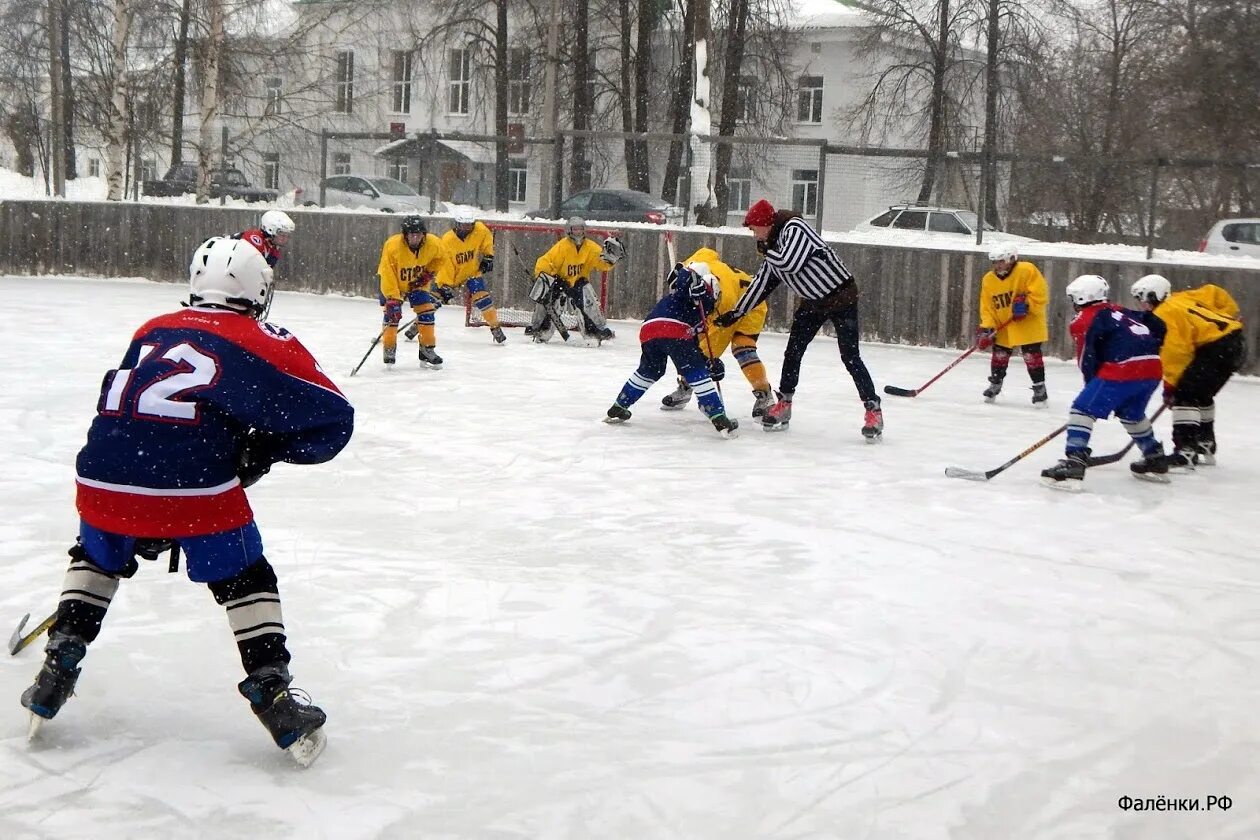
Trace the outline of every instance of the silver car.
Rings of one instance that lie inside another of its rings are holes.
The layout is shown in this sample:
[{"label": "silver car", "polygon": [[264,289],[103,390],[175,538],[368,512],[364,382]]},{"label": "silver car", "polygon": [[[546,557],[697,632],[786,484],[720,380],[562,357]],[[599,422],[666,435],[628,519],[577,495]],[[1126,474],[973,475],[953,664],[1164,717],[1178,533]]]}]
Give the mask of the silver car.
[{"label": "silver car", "polygon": [[446,212],[446,205],[440,201],[432,201],[401,181],[387,177],[367,177],[351,175],[341,175],[327,178],[323,182],[325,197],[325,206],[339,206],[355,208],[370,208],[386,212]]}]

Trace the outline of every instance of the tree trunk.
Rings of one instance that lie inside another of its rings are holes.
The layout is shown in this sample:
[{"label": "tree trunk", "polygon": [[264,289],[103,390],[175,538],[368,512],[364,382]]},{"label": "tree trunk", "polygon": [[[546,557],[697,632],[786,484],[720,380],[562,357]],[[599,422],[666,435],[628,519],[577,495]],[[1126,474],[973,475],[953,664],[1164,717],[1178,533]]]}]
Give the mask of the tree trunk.
[{"label": "tree trunk", "polygon": [[[619,27],[620,82],[619,105],[622,131],[629,132],[634,131],[633,116],[635,93],[633,86],[633,66],[629,0],[617,0],[617,11]],[[635,184],[637,164],[636,159],[636,141],[626,137],[623,141],[623,152],[628,184],[631,189],[642,189]]]},{"label": "tree trunk", "polygon": [[215,135],[215,124],[218,114],[219,100],[218,93],[219,69],[224,40],[224,19],[223,0],[208,0],[209,35],[202,64],[203,74],[200,102],[201,108],[199,128],[198,159],[200,169],[196,197],[197,204],[209,203],[210,185],[215,166],[215,152],[218,147]]},{"label": "tree trunk", "polygon": [[63,0],[62,11],[62,21],[60,43],[63,105],[64,147],[65,179],[70,180],[77,178],[77,173],[74,123],[74,114],[75,108],[73,79],[70,61],[70,4],[73,0]]},{"label": "tree trunk", "polygon": [[927,143],[928,156],[917,200],[923,204],[930,200],[941,170],[945,148],[945,79],[949,66],[949,52],[950,34],[949,30],[950,10],[949,0],[938,0],[938,24],[932,59],[932,83],[929,106],[929,129]]},{"label": "tree trunk", "polygon": [[[591,113],[593,105],[589,100],[589,84],[591,78],[589,48],[589,0],[576,0],[573,24],[574,40],[574,55],[573,128],[578,131],[589,130]],[[570,172],[571,191],[587,190],[590,185],[590,167],[587,158],[587,140],[583,137],[573,137]]]},{"label": "tree trunk", "polygon": [[111,106],[108,120],[103,132],[106,143],[105,168],[108,201],[121,201],[124,197],[124,183],[127,171],[124,159],[124,145],[126,141],[128,118],[126,51],[132,17],[129,0],[113,0],[113,25],[111,59]]},{"label": "tree trunk", "polygon": [[[671,132],[675,134],[683,134],[687,127],[692,91],[694,47],[694,10],[691,2],[686,2],[678,65],[679,79],[671,98],[669,111]],[[679,181],[685,144],[677,141],[671,141],[661,192],[662,199],[676,204],[680,199],[678,192]]]},{"label": "tree trunk", "polygon": [[48,0],[47,9],[47,31],[49,51],[50,117],[51,148],[49,155],[49,165],[46,169],[51,169],[51,190],[54,195],[65,196],[64,153],[64,118],[60,43],[61,39],[61,29],[65,23],[62,17],[62,0]]},{"label": "tree trunk", "polygon": [[695,7],[693,27],[695,48],[693,62],[694,77],[693,94],[689,110],[689,141],[692,151],[689,178],[689,205],[695,210],[697,223],[713,224],[715,205],[712,189],[712,149],[709,139],[712,128],[712,90],[710,70],[711,62],[709,55],[711,46],[710,0],[692,0]]},{"label": "tree trunk", "polygon": [[4,131],[15,150],[15,164],[18,174],[28,177],[33,177],[35,173],[35,158],[34,149],[39,138],[38,123],[24,106],[9,113],[4,122]]},{"label": "tree trunk", "polygon": [[182,162],[183,129],[186,88],[186,72],[188,45],[188,33],[191,14],[191,0],[183,0],[179,21],[178,35],[175,43],[173,60],[174,64],[174,74],[172,100],[172,124],[170,162],[174,165]]},{"label": "tree trunk", "polygon": [[508,31],[507,0],[495,0],[496,10],[495,54],[496,61],[495,74],[495,133],[497,137],[495,148],[495,208],[499,211],[507,211],[509,207],[510,176],[508,150],[506,138],[508,130]]},{"label": "tree trunk", "polygon": [[[636,31],[636,50],[634,60],[634,131],[645,134],[650,130],[649,117],[651,103],[650,74],[652,63],[652,49],[651,40],[659,19],[657,0],[639,0]],[[639,140],[632,141],[633,159],[627,163],[629,188],[650,192],[650,159],[647,142]]]},{"label": "tree trunk", "polygon": [[987,28],[984,146],[982,158],[984,190],[984,220],[996,227],[1000,227],[996,201],[997,191],[996,151],[998,117],[997,110],[999,81],[998,64],[998,53],[1000,46],[1000,20],[1003,0],[989,0]]},{"label": "tree trunk", "polygon": [[[718,134],[723,137],[734,137],[739,105],[739,83],[744,52],[748,13],[748,0],[731,0],[729,30],[725,49],[722,88],[722,104],[719,119]],[[729,189],[728,180],[733,151],[733,146],[729,144],[719,144],[716,149],[714,167],[714,193],[715,203],[713,224],[724,224],[729,207]]]}]

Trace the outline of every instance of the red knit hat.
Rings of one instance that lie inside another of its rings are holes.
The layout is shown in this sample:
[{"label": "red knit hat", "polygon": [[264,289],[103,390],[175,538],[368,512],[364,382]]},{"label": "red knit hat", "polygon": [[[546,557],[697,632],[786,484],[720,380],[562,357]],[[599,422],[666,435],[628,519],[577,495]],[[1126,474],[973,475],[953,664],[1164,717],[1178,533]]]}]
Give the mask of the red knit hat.
[{"label": "red knit hat", "polygon": [[743,222],[743,226],[771,226],[774,222],[775,208],[765,199],[760,199],[749,208]]}]

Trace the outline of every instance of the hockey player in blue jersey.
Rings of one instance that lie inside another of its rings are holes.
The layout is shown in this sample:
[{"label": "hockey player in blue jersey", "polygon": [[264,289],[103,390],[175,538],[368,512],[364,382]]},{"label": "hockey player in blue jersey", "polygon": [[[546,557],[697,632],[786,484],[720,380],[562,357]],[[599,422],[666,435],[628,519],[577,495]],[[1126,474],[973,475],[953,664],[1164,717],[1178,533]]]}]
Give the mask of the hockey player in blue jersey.
[{"label": "hockey player in blue jersey", "polygon": [[190,267],[190,306],[152,319],[137,330],[118,368],[106,373],[94,418],[76,463],[77,506],[80,524],[41,671],[20,700],[31,713],[30,736],[57,714],[73,692],[87,648],[95,640],[121,580],[137,571],[135,556],[150,556],[175,545],[183,552],[189,579],[205,585],[225,609],[247,677],[237,686],[275,742],[300,764],[310,764],[323,748],[325,714],[316,706],[297,701],[289,689],[288,652],[276,574],[264,555],[261,537],[244,490],[277,463],[312,464],[329,461],[349,442],[353,428],[353,408],[299,341],[284,329],[261,321],[271,302],[273,277],[264,257],[248,241],[214,237],[198,247]]},{"label": "hockey player in blue jersey", "polygon": [[703,331],[705,320],[714,310],[721,289],[718,281],[703,263],[692,263],[685,267],[681,264],[675,265],[667,284],[667,294],[654,305],[640,329],[641,359],[638,367],[624,385],[615,402],[608,410],[605,422],[620,423],[632,417],[629,409],[656,382],[665,374],[668,361],[672,360],[685,380],[698,397],[699,406],[718,432],[726,437],[733,436],[739,423],[727,417],[721,396],[709,372],[708,361],[697,344],[697,335]]},{"label": "hockey player in blue jersey", "polygon": [[1129,466],[1134,477],[1166,484],[1168,469],[1161,442],[1157,440],[1145,412],[1151,397],[1161,382],[1160,350],[1166,332],[1164,323],[1151,313],[1129,310],[1108,302],[1110,284],[1099,275],[1082,275],[1065,288],[1077,314],[1069,326],[1085,386],[1072,403],[1068,423],[1064,460],[1042,472],[1043,481],[1056,489],[1079,490],[1090,458],[1089,444],[1094,422],[1115,414],[1144,456]]}]

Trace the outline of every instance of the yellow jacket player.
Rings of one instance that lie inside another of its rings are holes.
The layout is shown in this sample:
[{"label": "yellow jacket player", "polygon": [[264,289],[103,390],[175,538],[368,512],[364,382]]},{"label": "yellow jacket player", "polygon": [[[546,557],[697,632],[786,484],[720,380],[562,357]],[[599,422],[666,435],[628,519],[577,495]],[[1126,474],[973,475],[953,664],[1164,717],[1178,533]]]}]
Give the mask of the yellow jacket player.
[{"label": "yellow jacket player", "polygon": [[419,338],[419,359],[422,364],[439,369],[444,361],[436,352],[435,312],[438,304],[433,292],[434,279],[441,272],[448,269],[449,258],[438,237],[428,233],[425,219],[412,215],[402,218],[401,233],[392,236],[384,243],[378,268],[380,287],[379,300],[383,308],[383,332],[384,364],[395,364],[398,326],[401,320],[402,303],[405,298],[416,315]]},{"label": "yellow jacket player", "polygon": [[606,341],[615,335],[608,327],[589,277],[594,270],[609,271],[624,255],[624,247],[616,237],[607,237],[601,245],[585,236],[585,220],[575,216],[568,220],[563,237],[536,261],[534,283],[529,295],[536,304],[534,315],[526,333],[538,341],[549,341],[554,329],[551,320],[551,309],[568,299],[581,314],[584,322],[584,331]]},{"label": "yellow jacket player", "polygon": [[1192,468],[1196,465],[1216,464],[1217,443],[1214,430],[1215,396],[1245,361],[1246,348],[1238,304],[1224,289],[1211,284],[1192,290],[1173,293],[1170,282],[1162,276],[1151,274],[1141,278],[1130,287],[1134,297],[1165,324],[1167,331],[1160,353],[1163,369],[1164,401],[1172,406],[1174,452],[1169,458],[1169,467]]},{"label": "yellow jacket player", "polygon": [[445,303],[449,303],[460,286],[466,286],[473,306],[477,308],[490,329],[494,341],[501,344],[507,339],[500,326],[493,300],[487,287],[485,276],[493,270],[494,256],[494,240],[492,231],[483,223],[477,220],[471,211],[461,210],[455,214],[453,227],[441,237],[441,242],[449,257],[447,267],[437,275],[436,291]]},{"label": "yellow jacket player", "polygon": [[[765,324],[769,304],[763,301],[729,327],[716,327],[709,318],[705,324],[705,331],[699,338],[700,349],[710,361],[710,374],[714,381],[721,381],[725,372],[721,357],[728,346],[753,390],[754,400],[752,417],[761,417],[773,403],[767,372],[757,353],[757,340]],[[752,276],[723,262],[715,249],[701,248],[682,263],[694,272],[715,278],[721,291],[714,313],[714,317],[730,310],[752,282]],[[691,399],[692,390],[680,375],[676,390],[662,399],[662,410],[682,409]]]},{"label": "yellow jacket player", "polygon": [[1027,260],[1021,260],[1014,245],[1003,245],[992,250],[989,255],[993,267],[982,278],[979,305],[980,319],[975,342],[981,350],[992,346],[990,385],[983,393],[986,402],[993,402],[1001,391],[1011,356],[1015,349],[1021,350],[1032,384],[1032,404],[1043,408],[1047,401],[1042,343],[1048,339],[1046,312],[1048,293],[1046,281],[1036,266]]}]

